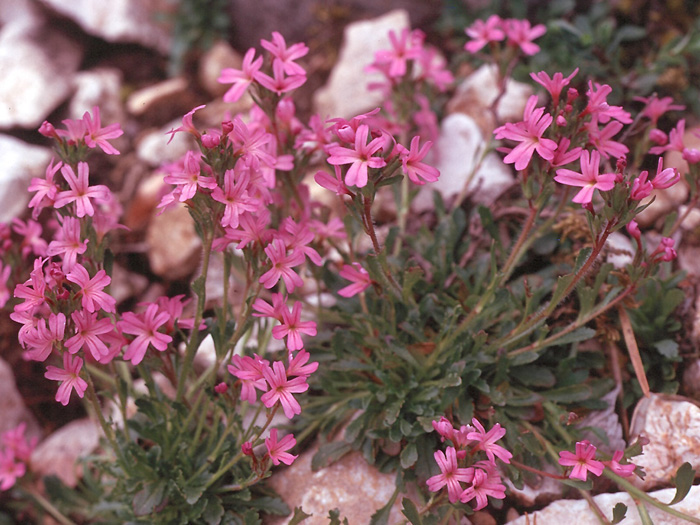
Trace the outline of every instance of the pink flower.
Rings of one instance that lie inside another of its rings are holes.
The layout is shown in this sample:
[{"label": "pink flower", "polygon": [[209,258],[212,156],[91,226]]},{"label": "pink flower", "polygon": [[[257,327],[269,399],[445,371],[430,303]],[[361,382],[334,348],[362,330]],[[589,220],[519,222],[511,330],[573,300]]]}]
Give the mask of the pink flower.
[{"label": "pink flower", "polygon": [[309,386],[306,382],[306,377],[296,377],[288,379],[284,366],[281,362],[275,361],[270,369],[269,365],[262,368],[263,375],[269,386],[269,390],[261,396],[261,400],[267,408],[271,408],[279,402],[282,406],[285,415],[289,420],[296,414],[301,414],[301,407],[292,394],[297,393],[305,392]]},{"label": "pink flower", "polygon": [[596,476],[600,476],[604,469],[603,463],[594,459],[596,452],[596,447],[586,440],[575,443],[576,453],[572,453],[568,451],[563,451],[559,453],[560,457],[559,464],[563,466],[572,466],[573,468],[569,474],[569,478],[586,481],[588,470]]},{"label": "pink flower", "polygon": [[145,312],[140,314],[136,314],[132,312],[123,312],[122,318],[119,322],[119,326],[124,333],[137,336],[129,345],[124,355],[124,360],[130,361],[135,365],[139,364],[143,359],[147,350],[149,345],[160,351],[164,351],[172,340],[172,336],[158,332],[159,328],[168,322],[170,318],[169,313],[160,311],[157,304],[153,303],[147,307]]},{"label": "pink flower", "polygon": [[684,140],[685,130],[685,119],[681,119],[677,123],[676,127],[671,130],[668,137],[669,143],[663,146],[657,146],[650,148],[649,153],[657,155],[667,151],[676,151],[682,153],[685,148]]},{"label": "pink flower", "polygon": [[290,352],[304,348],[301,334],[313,336],[317,334],[316,322],[312,321],[300,321],[302,303],[296,300],[290,312],[286,307],[282,311],[282,324],[272,328],[272,334],[274,338],[280,340],[287,337],[287,347]]},{"label": "pink flower", "polygon": [[426,482],[430,491],[435,492],[439,491],[442,487],[447,486],[449,501],[453,503],[458,502],[463,490],[459,482],[471,483],[474,477],[474,469],[458,467],[455,447],[447,447],[446,454],[439,450],[434,453],[434,458],[441,472],[440,474],[431,477]]},{"label": "pink flower", "polygon": [[297,253],[301,253],[317,266],[322,266],[322,258],[318,252],[310,245],[315,239],[315,235],[311,229],[308,221],[304,221],[298,224],[290,217],[286,217],[283,221],[282,227],[284,230],[284,239],[288,249],[291,250],[291,256]]},{"label": "pink flower", "polygon": [[85,128],[85,135],[84,139],[86,144],[89,148],[94,148],[98,146],[107,154],[114,154],[118,155],[119,151],[106,141],[117,138],[123,134],[119,123],[111,124],[103,128],[101,125],[99,106],[93,106],[93,117],[89,112],[85,112],[83,116],[83,121]]},{"label": "pink flower", "polygon": [[484,508],[488,503],[488,496],[498,499],[505,499],[505,486],[501,483],[501,479],[495,466],[491,461],[480,461],[475,465],[472,486],[467,488],[461,495],[460,500],[464,504],[476,498],[476,504],[473,510],[479,510]]},{"label": "pink flower", "polygon": [[66,274],[66,279],[78,285],[79,289],[76,295],[82,297],[81,303],[83,308],[89,312],[95,312],[99,307],[106,312],[115,313],[116,300],[103,289],[111,283],[111,279],[104,270],[99,270],[92,279],[90,277],[86,269],[80,264],[76,264],[70,273]]},{"label": "pink flower", "polygon": [[355,133],[355,148],[351,149],[336,145],[328,148],[329,157],[327,160],[329,164],[336,165],[352,164],[345,175],[345,183],[349,186],[355,186],[359,188],[366,186],[368,179],[368,168],[380,168],[386,166],[386,161],[380,157],[372,156],[383,147],[383,140],[380,136],[367,143],[367,139],[369,134],[369,126],[365,124],[361,124],[357,129]]},{"label": "pink flower", "polygon": [[227,170],[224,174],[224,191],[217,186],[212,190],[211,198],[226,205],[221,221],[222,226],[226,227],[237,228],[239,224],[239,216],[246,212],[256,211],[260,205],[258,200],[250,196],[248,192],[249,176],[245,170],[241,171],[237,181],[234,181],[235,175],[234,170]]},{"label": "pink flower", "polygon": [[570,81],[578,72],[580,68],[576,68],[568,77],[564,77],[561,72],[555,72],[552,78],[544,71],[536,73],[530,73],[531,78],[536,82],[543,86],[550,94],[552,98],[552,105],[556,108],[559,102],[561,92],[565,86],[569,85]]},{"label": "pink flower", "polygon": [[3,308],[10,298],[11,297],[11,293],[8,287],[8,281],[13,268],[9,264],[4,266],[2,261],[0,261],[0,308]]},{"label": "pink flower", "polygon": [[279,60],[273,61],[273,77],[259,71],[255,72],[255,80],[262,86],[279,95],[293,90],[299,87],[305,83],[307,78],[306,75],[296,74],[288,76],[285,75],[285,64]]},{"label": "pink flower", "polygon": [[616,175],[612,173],[599,174],[600,154],[596,151],[591,152],[583,151],[580,158],[581,174],[568,169],[558,169],[554,180],[562,184],[580,187],[582,188],[571,201],[582,204],[590,203],[595,189],[602,191],[609,191],[614,187]]},{"label": "pink flower", "polygon": [[528,100],[524,113],[524,121],[516,123],[508,123],[494,130],[496,139],[507,139],[520,142],[504,159],[505,164],[515,164],[515,169],[519,171],[527,167],[535,150],[544,160],[552,160],[557,146],[557,142],[541,137],[553,121],[552,115],[544,113],[544,108],[535,108],[537,101],[537,96],[533,95]]},{"label": "pink flower", "polygon": [[4,491],[8,490],[15,485],[17,479],[23,476],[26,472],[26,465],[22,462],[16,462],[12,449],[5,449],[0,451],[0,491]]},{"label": "pink flower", "polygon": [[498,422],[487,433],[485,429],[477,419],[473,417],[472,422],[477,431],[468,433],[466,437],[470,440],[477,442],[476,449],[484,451],[491,462],[495,462],[494,457],[497,457],[506,463],[510,463],[510,459],[512,458],[512,454],[504,448],[494,443],[502,438],[506,434],[506,430],[501,427]]},{"label": "pink flower", "polygon": [[182,124],[179,128],[171,129],[166,135],[170,134],[170,138],[168,142],[168,145],[178,131],[184,131],[188,133],[197,139],[201,137],[201,135],[197,129],[192,122],[192,117],[195,113],[197,111],[207,106],[201,105],[203,106],[198,106],[191,111],[185,114],[182,118]]},{"label": "pink flower", "polygon": [[393,30],[389,31],[389,38],[391,45],[391,50],[380,50],[375,53],[375,64],[387,67],[387,75],[391,78],[398,78],[404,76],[407,70],[406,60],[417,58],[420,53],[422,46],[422,33],[414,31],[404,28],[401,32],[398,37]]},{"label": "pink flower", "polygon": [[0,434],[0,443],[3,447],[11,452],[14,456],[22,461],[26,462],[30,461],[31,454],[39,439],[35,436],[28,440],[24,435],[26,428],[26,423],[22,422],[19,425]]},{"label": "pink flower", "polygon": [[372,283],[371,279],[368,273],[359,263],[353,262],[352,265],[344,265],[339,273],[340,276],[354,283],[339,290],[338,294],[344,297],[351,297],[366,290]]},{"label": "pink flower", "polygon": [[268,256],[273,266],[260,277],[259,281],[265,288],[269,289],[276,285],[281,278],[290,293],[294,291],[296,287],[303,286],[303,280],[299,276],[292,268],[301,264],[304,262],[304,254],[297,251],[287,256],[287,249],[284,242],[279,239],[274,239],[272,243],[265,248],[265,252]]},{"label": "pink flower", "polygon": [[611,139],[623,128],[623,124],[617,121],[611,121],[601,130],[595,126],[589,126],[588,130],[589,132],[590,141],[601,154],[605,157],[613,156],[615,158],[620,158],[626,155],[629,151],[628,147],[623,144]]},{"label": "pink flower", "polygon": [[505,38],[505,34],[502,29],[503,22],[499,16],[494,14],[489,17],[485,22],[481,20],[476,20],[469,28],[465,29],[465,33],[473,40],[465,44],[464,49],[473,54],[477,52],[490,42],[501,41]]},{"label": "pink flower", "polygon": [[623,477],[629,477],[633,475],[636,468],[635,464],[621,464],[620,462],[624,457],[624,451],[620,450],[615,451],[611,460],[602,463],[611,469],[614,473]]},{"label": "pink flower", "polygon": [[352,194],[343,181],[340,166],[334,166],[335,176],[330,175],[328,172],[321,170],[316,173],[314,179],[321,187],[335,192],[337,196],[348,195],[352,196]]},{"label": "pink flower", "polygon": [[75,324],[76,334],[65,342],[65,346],[71,354],[75,354],[79,350],[86,346],[95,360],[99,361],[104,357],[110,355],[110,350],[99,336],[113,332],[114,328],[111,320],[107,318],[97,319],[97,313],[91,313],[83,309],[75,311],[71,314],[71,318]]},{"label": "pink flower", "polygon": [[638,177],[637,177],[632,181],[632,185],[630,193],[630,198],[633,200],[641,200],[650,196],[653,190],[652,184],[647,180],[648,176],[648,172],[645,170],[640,173]]},{"label": "pink flower", "polygon": [[428,153],[432,145],[432,141],[428,141],[419,149],[420,136],[416,136],[411,140],[410,151],[398,143],[397,148],[404,172],[414,184],[420,185],[438,180],[439,176],[439,171],[433,167],[421,162]]},{"label": "pink flower", "polygon": [[175,185],[180,189],[179,201],[182,202],[192,199],[200,188],[212,189],[217,187],[216,180],[212,177],[202,175],[200,163],[201,153],[199,152],[188,151],[185,155],[182,171],[173,172],[163,178],[164,182]]},{"label": "pink flower", "polygon": [[46,283],[43,268],[43,264],[46,260],[35,259],[34,264],[34,268],[30,275],[30,279],[21,284],[17,284],[14,290],[14,297],[24,299],[24,302],[16,304],[14,310],[16,312],[32,311],[42,305],[45,301]]},{"label": "pink flower", "polygon": [[63,341],[66,323],[66,316],[62,313],[55,314],[51,313],[49,315],[48,328],[45,319],[40,319],[34,329],[27,332],[23,340],[24,345],[28,348],[23,357],[26,359],[43,362],[47,359],[56,344]]},{"label": "pink flower", "polygon": [[60,160],[55,166],[53,158],[46,169],[44,178],[33,177],[27,191],[36,193],[29,202],[28,207],[33,209],[32,216],[35,220],[43,208],[53,206],[57,194],[59,189],[54,179],[55,174],[62,166]]},{"label": "pink flower", "polygon": [[289,75],[306,75],[306,71],[299,65],[293,61],[305,56],[308,53],[309,49],[304,43],[297,43],[292,45],[287,48],[285,38],[278,32],[274,31],[272,34],[272,41],[261,39],[261,46],[271,53],[274,57],[274,63],[279,62],[282,66],[283,71]]},{"label": "pink flower", "polygon": [[680,179],[680,174],[675,167],[663,169],[663,158],[660,157],[658,161],[657,170],[655,177],[651,182],[651,185],[656,189],[666,189],[676,184]]},{"label": "pink flower", "polygon": [[64,178],[70,187],[70,190],[62,191],[57,194],[54,206],[60,208],[70,203],[75,203],[77,217],[81,218],[86,215],[90,216],[94,216],[94,209],[91,200],[92,199],[99,203],[106,202],[108,198],[109,190],[106,186],[102,185],[90,186],[88,182],[89,170],[87,163],[83,162],[79,162],[78,167],[78,175],[77,178],[71,166],[65,165],[61,166],[61,172]]},{"label": "pink flower", "polygon": [[550,160],[550,164],[555,167],[560,167],[566,165],[579,159],[583,149],[580,147],[576,147],[570,150],[568,150],[571,140],[566,137],[561,137],[554,153],[554,157]]},{"label": "pink flower", "polygon": [[39,257],[47,256],[47,242],[41,237],[42,233],[42,228],[40,224],[30,218],[25,222],[15,217],[12,221],[12,230],[23,238],[21,242],[21,249],[22,257],[25,258],[31,253]]},{"label": "pink flower", "polygon": [[612,88],[606,84],[601,85],[590,81],[588,83],[589,88],[586,94],[589,98],[587,106],[579,116],[580,118],[591,113],[593,121],[596,125],[598,121],[602,123],[606,123],[613,118],[624,124],[628,124],[632,122],[631,115],[620,106],[612,106],[607,103],[607,96],[612,92]]},{"label": "pink flower", "polygon": [[307,377],[313,373],[318,369],[319,363],[316,362],[306,365],[310,358],[310,354],[306,350],[302,349],[290,360],[287,370],[288,377],[296,376]]},{"label": "pink flower", "polygon": [[73,217],[63,216],[61,227],[55,239],[48,244],[47,255],[54,256],[62,255],[62,269],[64,273],[70,272],[77,263],[77,256],[84,253],[87,249],[88,239],[82,240],[81,235],[81,224],[79,220]]},{"label": "pink flower", "polygon": [[298,456],[285,452],[296,446],[296,441],[292,434],[285,435],[279,442],[277,438],[278,434],[277,428],[274,428],[270,430],[269,438],[265,438],[265,444],[268,451],[268,454],[274,465],[279,465],[280,462],[291,465]]},{"label": "pink flower", "polygon": [[72,391],[75,390],[78,396],[82,398],[87,387],[87,382],[79,376],[84,361],[81,358],[73,356],[66,351],[63,356],[63,369],[49,365],[45,374],[46,378],[53,380],[61,381],[55,399],[63,405],[66,406],[69,402]]},{"label": "pink flower", "polygon": [[227,84],[232,83],[231,88],[224,94],[223,98],[224,102],[235,102],[239,100],[253,81],[256,73],[259,71],[263,63],[263,58],[259,57],[255,60],[255,48],[249,48],[244,57],[241,70],[230,68],[224,68],[221,73],[218,79],[218,83]]},{"label": "pink flower", "polygon": [[227,367],[229,372],[240,380],[242,387],[240,399],[247,401],[252,404],[256,402],[257,398],[256,389],[265,392],[269,389],[262,372],[264,368],[269,367],[269,362],[261,358],[256,353],[254,358],[247,356],[242,356],[234,355],[231,360],[232,364]]},{"label": "pink flower", "polygon": [[659,97],[655,94],[648,98],[640,97],[634,97],[634,100],[644,102],[645,106],[639,114],[648,118],[651,122],[653,126],[656,126],[659,119],[662,116],[668,111],[675,110],[681,111],[685,109],[685,105],[679,105],[673,104],[673,98],[669,97],[657,98]]},{"label": "pink flower", "polygon": [[531,41],[538,38],[546,33],[546,27],[541,24],[531,27],[529,20],[523,20],[509,19],[504,21],[503,25],[508,41],[510,45],[518,46],[525,55],[531,56],[539,52],[540,47]]}]

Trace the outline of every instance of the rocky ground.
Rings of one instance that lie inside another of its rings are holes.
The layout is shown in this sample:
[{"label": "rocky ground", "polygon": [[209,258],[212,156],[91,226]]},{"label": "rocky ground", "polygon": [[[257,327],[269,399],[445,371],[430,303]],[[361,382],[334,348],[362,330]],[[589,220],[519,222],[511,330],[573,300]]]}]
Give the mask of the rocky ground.
[{"label": "rocky ground", "polygon": [[[115,0],[107,3],[90,0],[7,0],[0,3],[0,141],[0,222],[23,215],[28,198],[26,187],[33,176],[41,176],[52,154],[47,141],[35,131],[45,119],[57,124],[64,118],[79,118],[96,104],[101,107],[103,123],[120,122],[125,133],[114,145],[123,153],[117,158],[99,158],[91,173],[115,190],[125,207],[124,223],[129,229],[113,248],[116,254],[114,295],[124,306],[164,293],[185,293],[198,263],[199,242],[187,212],[172,211],[156,217],[154,210],[162,180],[157,166],[178,158],[191,146],[185,134],[180,134],[168,145],[166,131],[180,125],[181,116],[201,103],[208,106],[201,114],[201,126],[214,125],[225,111],[244,111],[251,103],[224,104],[221,97],[226,88],[215,82],[222,68],[240,66],[242,53],[277,29],[291,42],[305,40],[311,48],[306,65],[310,76],[297,111],[304,122],[314,110],[328,115],[349,117],[377,106],[376,94],[366,91],[363,67],[372,60],[374,51],[387,46],[387,31],[411,26],[428,29],[439,9],[440,0],[292,2],[235,0],[230,1],[231,42],[221,41],[186,61],[182,74],[167,75],[172,36],[167,18],[154,16],[173,9],[167,0]],[[38,472],[60,474],[67,483],[75,483],[74,458],[95,448],[100,435],[76,402],[65,408],[54,402],[54,386],[43,379],[44,369],[39,364],[22,360],[14,323],[3,314],[0,318],[0,431],[26,421],[29,433],[43,439],[32,461]],[[327,470],[311,474],[309,451],[289,470],[273,477],[276,489],[287,496],[290,506],[301,505],[316,517],[306,523],[327,523],[320,517],[336,506],[353,523],[367,523],[369,515],[393,493],[393,477],[372,471],[360,458],[351,455]],[[649,477],[643,488],[652,490],[668,482],[684,460],[700,468],[700,409],[695,399],[699,399],[700,367],[688,366],[683,383],[688,398],[654,397],[639,408],[632,423],[658,446],[644,456]],[[448,198],[458,193],[476,155],[492,125],[485,117],[492,72],[482,67],[460,85],[448,107],[449,114],[442,123],[438,149],[446,153],[437,160],[442,176],[436,187]],[[472,184],[480,188],[478,201],[489,205],[513,183],[513,174],[494,153],[486,159]],[[519,119],[530,87],[513,83],[498,109],[502,117]],[[547,509],[536,523],[589,523],[585,503],[563,503],[564,518]],[[688,297],[695,297],[700,247],[689,245],[679,249],[680,266],[688,271]],[[558,492],[542,487],[519,495],[520,505],[508,515],[515,519],[526,508],[556,499]],[[686,198],[681,192],[655,204],[645,216],[648,225]],[[684,503],[686,512],[700,516],[700,492],[695,491]],[[700,226],[697,209],[683,224],[687,232]],[[427,210],[432,204],[428,193],[416,200],[416,210]],[[485,511],[473,519],[473,523],[496,523]],[[695,342],[700,334],[700,320],[689,337]],[[689,318],[697,308],[692,299],[686,307]],[[601,509],[611,509],[615,502],[599,502]],[[654,517],[656,524],[674,522]]]}]

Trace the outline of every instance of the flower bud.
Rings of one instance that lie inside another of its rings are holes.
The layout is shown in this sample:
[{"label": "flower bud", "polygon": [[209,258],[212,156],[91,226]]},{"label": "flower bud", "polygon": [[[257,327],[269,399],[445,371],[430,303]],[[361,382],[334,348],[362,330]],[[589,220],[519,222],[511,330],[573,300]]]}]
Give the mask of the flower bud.
[{"label": "flower bud", "polygon": [[650,131],[649,135],[649,139],[656,144],[660,146],[664,146],[668,141],[668,136],[661,129],[655,128]]},{"label": "flower bud", "polygon": [[700,162],[700,150],[693,148],[684,148],[682,154],[682,158],[690,164],[695,164]]}]

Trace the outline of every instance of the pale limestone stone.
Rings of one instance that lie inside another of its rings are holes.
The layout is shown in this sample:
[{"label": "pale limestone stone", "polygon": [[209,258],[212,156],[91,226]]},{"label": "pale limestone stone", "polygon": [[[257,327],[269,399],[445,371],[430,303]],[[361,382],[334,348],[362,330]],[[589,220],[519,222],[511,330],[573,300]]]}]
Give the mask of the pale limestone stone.
[{"label": "pale limestone stone", "polygon": [[155,107],[169,104],[178,99],[184,97],[188,90],[188,85],[187,80],[183,77],[176,77],[149,86],[132,93],[126,101],[126,106],[129,113],[136,116],[144,115]]},{"label": "pale limestone stone", "polygon": [[38,127],[49,114],[70,95],[73,88],[73,76],[79,65],[82,55],[80,47],[55,30],[45,26],[27,24],[24,18],[21,23],[11,23],[3,26],[0,32],[0,70],[4,76],[0,85],[0,128],[10,128],[14,127],[31,128]]},{"label": "pale limestone stone", "polygon": [[671,482],[678,468],[685,462],[689,462],[696,470],[700,469],[700,406],[685,397],[651,394],[650,398],[642,398],[635,409],[631,422],[630,431],[631,436],[643,435],[651,442],[644,447],[644,453],[634,459],[634,463],[642,467],[648,475],[643,481],[636,477],[630,480],[636,485],[646,490]]},{"label": "pale limestone stone", "polygon": [[[568,525],[599,525],[601,522],[585,500],[559,500],[541,510],[520,517],[507,523],[511,525],[560,525],[564,523]],[[626,525],[642,525],[642,521],[632,497],[626,492],[611,494],[601,494],[594,497],[594,501],[605,515],[608,520],[612,519],[612,510],[618,502],[625,504],[628,508],[626,517],[622,523]],[[683,501],[673,506],[674,509],[694,517],[700,516],[700,486],[694,486]],[[687,525],[688,521],[670,515],[650,505],[645,506],[654,525]],[[651,496],[663,502],[670,502],[675,494],[675,489],[671,488],[651,493]]]},{"label": "pale limestone stone", "polygon": [[437,189],[446,201],[461,194],[466,184],[468,184],[467,194],[474,202],[488,206],[513,184],[515,179],[510,168],[503,163],[499,156],[494,153],[487,154],[473,176],[469,178],[479,160],[486,145],[480,128],[470,116],[460,113],[454,113],[443,120],[439,137],[431,152],[433,158],[425,160],[440,170],[440,178],[435,182],[424,185],[412,203],[415,211],[423,211],[432,209],[432,192]]},{"label": "pale limestone stone", "polygon": [[151,129],[143,132],[136,142],[136,153],[138,158],[153,167],[158,167],[165,163],[175,162],[181,158],[190,150],[196,149],[196,144],[193,137],[189,133],[183,132],[175,133],[172,137],[167,132],[182,125],[181,119],[172,122],[160,129]]},{"label": "pale limestone stone", "polygon": [[409,14],[404,10],[395,10],[375,19],[349,24],[344,30],[344,42],[337,62],[330,74],[327,84],[316,92],[314,99],[315,108],[322,118],[337,117],[350,118],[378,107],[384,98],[378,90],[369,91],[367,85],[372,82],[381,81],[383,77],[378,73],[367,73],[363,70],[374,61],[374,55],[376,51],[390,48],[389,31],[399,32],[410,27]]},{"label": "pale limestone stone", "polygon": [[179,205],[153,217],[146,233],[146,242],[148,246],[148,257],[152,271],[157,275],[172,280],[182,278],[192,273],[196,268],[200,258],[201,246],[201,240],[196,233],[193,221],[185,205]]},{"label": "pale limestone stone", "polygon": [[125,118],[124,108],[121,100],[122,74],[118,69],[110,68],[96,68],[96,69],[78,72],[74,78],[75,93],[71,99],[68,112],[71,119],[81,119],[86,111],[92,112],[92,108],[97,105],[100,109],[101,122],[103,126],[117,122],[123,123]]},{"label": "pale limestone stone", "polygon": [[226,41],[217,41],[211,48],[204,53],[199,61],[198,70],[198,79],[201,86],[213,97],[221,97],[232,85],[219,83],[218,79],[223,69],[228,68],[241,69],[242,65],[242,58]]},{"label": "pale limestone stone", "polygon": [[41,476],[55,475],[68,486],[74,487],[82,475],[82,470],[78,459],[92,453],[98,446],[102,432],[98,424],[89,418],[85,418],[70,422],[52,434],[38,445],[31,456],[31,467],[34,472]]},{"label": "pale limestone stone", "polygon": [[51,151],[47,148],[31,145],[11,136],[0,135],[0,157],[3,163],[3,168],[0,174],[0,222],[8,222],[22,214],[25,209],[30,197],[27,189],[33,177],[44,177],[46,168],[52,156]]},{"label": "pale limestone stone", "polygon": [[607,238],[606,245],[608,250],[607,255],[607,262],[612,263],[615,268],[623,268],[633,260],[636,249],[632,242],[628,236],[618,231],[619,232],[614,232]]},{"label": "pale limestone stone", "polygon": [[164,17],[158,15],[168,12],[169,3],[165,0],[73,0],[69,1],[61,0],[40,0],[47,6],[57,12],[75,21],[85,32],[111,42],[137,43],[157,50],[164,54],[170,53],[171,39],[167,28],[162,22]]},{"label": "pale limestone stone", "polygon": [[17,388],[13,370],[7,362],[0,358],[0,415],[0,433],[16,428],[21,423],[26,423],[25,436],[30,437],[39,436],[41,432],[38,423],[33,415],[27,408],[22,397]]}]

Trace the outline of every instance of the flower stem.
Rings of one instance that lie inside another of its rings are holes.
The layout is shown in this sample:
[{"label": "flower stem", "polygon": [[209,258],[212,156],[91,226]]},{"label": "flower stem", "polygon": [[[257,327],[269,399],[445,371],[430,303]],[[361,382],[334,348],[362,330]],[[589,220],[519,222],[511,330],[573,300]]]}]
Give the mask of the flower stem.
[{"label": "flower stem", "polygon": [[35,499],[40,506],[58,522],[62,525],[76,525],[76,523],[62,513],[46,498],[36,490],[34,488],[26,487],[22,487],[31,497]]}]

